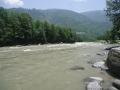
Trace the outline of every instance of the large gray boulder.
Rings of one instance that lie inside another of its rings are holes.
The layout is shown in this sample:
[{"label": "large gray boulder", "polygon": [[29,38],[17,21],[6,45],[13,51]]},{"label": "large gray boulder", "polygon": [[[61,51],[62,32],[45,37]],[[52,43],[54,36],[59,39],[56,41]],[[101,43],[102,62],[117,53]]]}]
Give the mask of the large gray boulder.
[{"label": "large gray boulder", "polygon": [[120,80],[116,79],[115,79],[112,84],[113,84],[113,86],[120,90]]},{"label": "large gray boulder", "polygon": [[113,87],[109,87],[109,89],[107,90],[119,90],[117,88]]},{"label": "large gray boulder", "polygon": [[118,48],[112,48],[109,52],[108,56],[107,61],[106,63],[110,71],[114,74],[120,77],[120,47],[116,47]]}]

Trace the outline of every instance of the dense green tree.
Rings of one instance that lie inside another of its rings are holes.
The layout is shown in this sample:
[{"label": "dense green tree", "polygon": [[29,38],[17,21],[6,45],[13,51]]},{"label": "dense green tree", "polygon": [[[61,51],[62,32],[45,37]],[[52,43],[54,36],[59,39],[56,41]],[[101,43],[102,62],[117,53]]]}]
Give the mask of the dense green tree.
[{"label": "dense green tree", "polygon": [[29,41],[32,37],[32,28],[33,30],[32,22],[32,18],[27,14],[24,13],[20,14],[18,18],[19,18],[20,24],[20,32],[19,33],[21,41],[22,40]]},{"label": "dense green tree", "polygon": [[44,29],[44,23],[42,23],[38,20],[34,22],[34,41],[37,43],[41,43],[39,42],[43,43],[47,43],[45,30]]},{"label": "dense green tree", "polygon": [[113,24],[113,28],[111,32],[111,37],[109,38],[111,38],[113,42],[119,39],[120,39],[120,0],[107,0],[107,8],[106,13],[107,11],[107,16],[109,17]]},{"label": "dense green tree", "polygon": [[59,34],[57,29],[53,23],[51,26],[50,36],[51,40],[51,44],[52,43],[58,42],[57,41]]},{"label": "dense green tree", "polygon": [[5,8],[0,7],[0,43],[1,45],[4,40],[5,30],[6,23],[7,19],[6,21],[7,16],[7,12],[3,9]]}]

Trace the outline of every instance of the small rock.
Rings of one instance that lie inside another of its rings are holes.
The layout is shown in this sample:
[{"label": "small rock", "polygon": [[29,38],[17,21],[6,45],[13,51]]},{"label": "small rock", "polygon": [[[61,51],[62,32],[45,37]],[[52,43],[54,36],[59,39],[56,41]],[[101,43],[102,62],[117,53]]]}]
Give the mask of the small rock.
[{"label": "small rock", "polygon": [[104,81],[101,77],[90,77],[88,78],[92,81],[98,81],[96,82],[100,83]]},{"label": "small rock", "polygon": [[106,66],[104,61],[100,61],[102,62],[97,62],[92,65],[92,67],[96,68],[100,68],[102,70],[108,70],[108,67]]},{"label": "small rock", "polygon": [[104,61],[100,61],[102,62],[97,62],[92,65],[92,67],[97,68],[101,68],[103,70],[108,70],[107,66],[106,66]]},{"label": "small rock", "polygon": [[102,90],[102,88],[100,84],[96,81],[92,82],[89,82],[87,86],[87,90]]},{"label": "small rock", "polygon": [[98,68],[100,68],[106,63],[103,61],[99,62],[97,62],[92,65],[92,66]]}]

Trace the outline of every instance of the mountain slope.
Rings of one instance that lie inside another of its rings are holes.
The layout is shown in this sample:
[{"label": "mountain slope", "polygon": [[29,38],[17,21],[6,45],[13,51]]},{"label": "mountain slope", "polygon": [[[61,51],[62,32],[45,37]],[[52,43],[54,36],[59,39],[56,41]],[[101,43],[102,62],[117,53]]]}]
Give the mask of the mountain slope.
[{"label": "mountain slope", "polygon": [[103,11],[95,11],[82,13],[78,13],[73,11],[67,10],[54,9],[46,10],[29,9],[17,8],[13,8],[15,9],[10,9],[20,13],[29,13],[33,18],[34,19],[36,20],[47,21],[50,23],[63,26],[67,27],[71,27],[74,30],[84,38],[88,39],[93,40],[98,36],[102,35],[103,33],[111,28],[111,24],[108,20],[105,15],[105,12]]},{"label": "mountain slope", "polygon": [[83,15],[92,20],[96,22],[103,22],[110,23],[109,20],[106,15],[105,11],[99,10],[97,11],[93,11],[81,13]]}]

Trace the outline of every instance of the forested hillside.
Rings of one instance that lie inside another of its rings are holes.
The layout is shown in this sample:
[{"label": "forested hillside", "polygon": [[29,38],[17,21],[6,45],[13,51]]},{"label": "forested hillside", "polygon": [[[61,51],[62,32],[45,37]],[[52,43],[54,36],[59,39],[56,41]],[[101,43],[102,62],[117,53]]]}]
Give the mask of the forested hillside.
[{"label": "forested hillside", "polygon": [[78,38],[75,32],[74,32],[69,28],[60,27],[53,24],[49,24],[49,23],[45,21],[46,22],[41,22],[38,20],[33,20],[31,16],[29,14],[25,13],[17,13],[13,11],[7,10],[1,7],[0,10],[0,46],[10,45],[25,44],[37,44],[42,43],[40,44],[49,43],[61,43],[59,42],[68,43],[73,43],[80,40],[79,37]]},{"label": "forested hillside", "polygon": [[31,9],[17,8],[13,8],[15,9],[11,9],[9,10],[13,10],[20,13],[25,12],[25,13],[29,13],[33,18],[35,20],[39,19],[41,21],[48,21],[50,23],[63,26],[68,27],[70,27],[80,35],[82,39],[87,40],[94,40],[99,36],[103,35],[106,31],[110,29],[112,25],[108,20],[106,16],[104,11],[96,11],[81,13],[74,12],[69,10],[63,10],[55,9],[45,10]]}]

